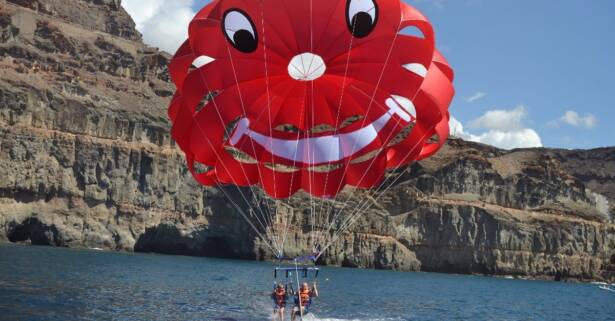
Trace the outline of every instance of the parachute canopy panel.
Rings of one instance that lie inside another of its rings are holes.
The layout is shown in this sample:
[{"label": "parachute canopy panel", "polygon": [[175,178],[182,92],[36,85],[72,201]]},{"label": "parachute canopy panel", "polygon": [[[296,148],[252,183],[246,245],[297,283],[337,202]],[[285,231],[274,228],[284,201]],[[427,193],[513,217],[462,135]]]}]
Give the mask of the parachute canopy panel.
[{"label": "parachute canopy panel", "polygon": [[[316,197],[333,198],[347,185],[371,189],[381,183],[387,170],[400,167],[431,155],[441,147],[448,137],[449,105],[454,95],[452,69],[435,46],[433,30],[428,20],[414,8],[399,0],[354,0],[334,1],[278,0],[257,1],[215,0],[200,11],[189,25],[189,37],[172,59],[168,70],[177,89],[169,109],[173,137],[186,155],[190,171],[201,184],[213,186],[223,184],[242,186],[258,185],[273,198],[287,198],[302,190]],[[412,34],[405,32],[409,27],[418,31]]]}]

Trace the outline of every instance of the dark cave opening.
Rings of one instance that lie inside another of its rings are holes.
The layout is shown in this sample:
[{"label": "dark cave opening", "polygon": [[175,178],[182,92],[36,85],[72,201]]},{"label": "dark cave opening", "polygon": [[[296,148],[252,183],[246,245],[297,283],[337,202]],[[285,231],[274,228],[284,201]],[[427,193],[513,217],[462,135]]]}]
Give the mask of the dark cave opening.
[{"label": "dark cave opening", "polygon": [[10,242],[15,243],[19,243],[28,242],[34,245],[42,245],[46,246],[53,245],[61,245],[59,239],[57,229],[53,226],[49,226],[40,221],[38,218],[29,218],[18,224],[13,224],[9,227],[7,235]]}]

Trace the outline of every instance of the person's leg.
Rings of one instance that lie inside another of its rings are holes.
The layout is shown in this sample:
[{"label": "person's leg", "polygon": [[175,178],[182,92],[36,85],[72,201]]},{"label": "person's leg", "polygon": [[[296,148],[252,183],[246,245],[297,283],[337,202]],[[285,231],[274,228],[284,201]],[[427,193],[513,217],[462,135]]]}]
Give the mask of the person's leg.
[{"label": "person's leg", "polygon": [[295,306],[292,310],[291,315],[291,321],[294,321],[296,317],[297,313],[298,315],[297,309]]},{"label": "person's leg", "polygon": [[295,307],[293,311],[293,317],[292,321],[296,320],[294,319],[298,317],[299,317],[300,321],[303,316],[303,307],[299,306],[297,307]]},{"label": "person's leg", "polygon": [[279,317],[280,321],[284,321],[284,312],[285,308],[284,307],[280,307],[279,310]]}]

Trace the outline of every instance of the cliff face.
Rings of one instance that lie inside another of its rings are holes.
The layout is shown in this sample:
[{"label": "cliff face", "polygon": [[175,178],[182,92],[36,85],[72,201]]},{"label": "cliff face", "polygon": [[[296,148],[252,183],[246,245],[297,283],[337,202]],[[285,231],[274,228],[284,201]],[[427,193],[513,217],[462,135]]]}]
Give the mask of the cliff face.
[{"label": "cliff face", "polygon": [[[35,244],[257,259],[270,257],[265,247],[225,195],[242,205],[239,190],[204,188],[195,183],[185,168],[183,157],[170,138],[165,109],[173,92],[166,69],[169,56],[146,46],[118,0],[9,0],[0,6],[0,241],[29,242]],[[380,200],[373,199],[370,209],[320,258],[323,264],[396,269],[472,273],[505,274],[534,277],[592,279],[611,278],[615,262],[615,228],[607,213],[614,211],[615,198],[615,148],[586,151],[572,151],[541,149],[507,151],[453,139],[437,156],[412,166]],[[280,207],[293,217],[287,238],[288,255],[308,251],[305,222],[309,220],[310,199],[298,197]],[[366,192],[346,192],[340,200],[352,193],[348,210],[369,197]],[[342,201],[329,201],[327,207],[342,208]]]}]

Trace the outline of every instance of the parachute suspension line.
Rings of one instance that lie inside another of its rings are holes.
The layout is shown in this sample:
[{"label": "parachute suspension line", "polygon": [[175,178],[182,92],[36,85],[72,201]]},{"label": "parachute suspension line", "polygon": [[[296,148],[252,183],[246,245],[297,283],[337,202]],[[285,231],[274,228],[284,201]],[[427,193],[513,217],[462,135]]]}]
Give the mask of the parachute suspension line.
[{"label": "parachute suspension line", "polygon": [[[365,114],[369,114],[373,105],[374,100],[381,83],[385,71],[388,66],[390,58],[394,48],[397,39],[400,32],[397,32],[394,37],[389,48],[382,68],[381,69],[378,80],[375,87],[370,99],[370,103],[368,105],[367,110]],[[401,17],[399,24],[397,28],[398,31],[401,27],[403,21]],[[362,127],[366,125],[367,117],[362,120]],[[344,203],[345,208],[349,200],[351,195],[349,195]],[[347,167],[345,167],[343,175],[345,175],[347,171]],[[370,167],[370,169],[372,165],[376,158],[373,158]],[[353,149],[356,148],[356,140],[353,146]],[[389,140],[391,135],[388,136],[387,140]],[[361,180],[366,176],[364,174]],[[399,125],[399,119],[397,123]]]},{"label": "parachute suspension line", "polygon": [[[246,204],[250,209],[250,211],[257,220],[262,228],[264,233],[272,233],[269,229],[270,225],[267,222],[262,205],[258,195],[252,186],[249,186],[253,196],[252,202],[248,201],[246,197],[241,188],[237,188],[237,190],[240,194]],[[211,101],[214,105],[216,112],[221,123],[224,123],[223,117],[220,113],[220,109],[216,101],[216,97],[212,97]],[[208,92],[211,91],[208,84],[206,79],[204,78],[202,74],[199,74]],[[221,160],[220,154],[216,151],[215,153],[218,160],[223,166],[226,171],[228,170],[225,164]],[[200,126],[200,124],[196,123],[202,136],[206,137],[203,130]],[[241,167],[241,171],[246,179],[249,177],[243,167]],[[227,137],[230,137],[230,133],[228,132],[228,128],[226,126],[224,130]],[[258,211],[255,211],[255,207],[251,205],[253,201],[256,203]],[[215,150],[212,143],[207,139],[206,139],[211,148]],[[252,225],[248,217],[244,218]],[[272,242],[271,244],[275,246]],[[265,221],[263,224],[263,220]]]},{"label": "parachute suspension line", "polygon": [[[247,114],[244,101],[243,100],[243,96],[240,88],[236,70],[233,58],[228,43],[226,44],[227,51],[231,65],[235,81],[237,86],[238,94],[242,110],[244,116],[247,117]],[[275,229],[273,227],[273,221],[272,210],[270,204],[265,199],[265,203],[266,203],[269,210],[267,214],[269,219],[270,224],[268,225],[272,240],[276,246],[277,251],[276,256],[280,253],[279,241],[277,237]],[[259,195],[255,198],[259,199],[260,195],[254,191],[254,187],[250,186],[251,191],[255,195]],[[251,144],[254,155],[256,155],[256,151],[253,140]],[[260,168],[257,163],[257,169],[259,173],[259,177],[263,177]]]},{"label": "parachute suspension line", "polygon": [[[225,197],[231,201],[231,202],[242,216],[248,223],[257,234],[270,249],[274,251],[272,244],[269,243],[267,237],[266,239],[263,235],[249,219],[245,212],[241,208],[230,196],[222,186],[218,185],[219,189],[224,193]],[[210,141],[206,137],[202,128],[198,122],[194,122],[198,129],[201,134],[210,145],[212,145]],[[245,196],[241,190],[241,188],[237,188],[245,202],[251,207]],[[217,151],[211,146],[214,151],[219,161],[221,159]],[[221,163],[225,171],[228,171],[225,164],[222,161]],[[265,231],[267,229],[263,225],[259,219],[259,222]]]},{"label": "parachute suspension line", "polygon": [[[265,220],[269,219],[268,229],[271,235],[272,242],[276,245],[277,252],[275,254],[277,257],[281,251],[279,243],[279,239],[274,228],[272,210],[270,202],[266,199],[266,195],[261,198],[261,203],[263,199],[267,206],[267,218]],[[247,116],[245,105],[239,84],[239,80],[237,76],[237,71],[235,67],[235,63],[229,47],[228,42],[226,47],[229,58],[233,72],[233,76],[234,76],[240,103],[241,103],[241,108],[244,116],[248,117]],[[256,148],[253,141],[251,141],[252,150],[255,156],[256,154]],[[260,198],[260,195],[254,191],[254,186],[249,186],[253,194],[259,196],[256,198]],[[262,172],[260,167],[257,163],[258,176],[262,177]]]},{"label": "parachute suspension line", "polygon": [[[355,207],[350,210],[350,214],[342,222],[348,221],[352,216],[358,212],[357,209],[361,208],[363,202],[368,202],[370,198],[373,198],[373,195],[370,195],[370,191],[367,191],[367,196],[363,201],[359,201]],[[350,193],[344,202],[342,207],[338,211],[334,217],[334,221],[330,222],[329,229],[331,229],[335,220],[341,216],[343,217],[342,213],[348,206],[351,195]],[[377,158],[373,158],[370,162],[367,169],[363,174],[359,181],[360,182],[365,178],[367,174],[371,169],[375,162]],[[389,133],[385,141],[388,141],[391,137],[393,133]],[[398,119],[395,125],[399,125],[401,119]],[[380,184],[379,189],[383,186],[384,181]]]},{"label": "parachute suspension line", "polygon": [[284,247],[286,239],[287,233],[286,227],[288,223],[288,215],[280,215],[280,210],[281,206],[280,205],[280,201],[276,200],[276,204],[275,211],[276,218],[280,218],[284,221],[280,224],[282,224],[285,226],[282,232],[282,239],[279,252],[277,256],[279,258],[285,257],[284,256]]},{"label": "parachute suspension line", "polygon": [[[398,32],[396,32],[391,42],[391,44],[387,52],[387,55],[382,68],[380,72],[378,80],[375,88],[371,97],[365,114],[368,115],[373,105],[374,100],[381,83],[385,71],[388,66],[390,58],[394,48],[397,38],[398,40],[399,31],[401,27],[403,22],[402,17],[401,17],[397,28]],[[342,213],[351,199],[352,193],[349,193],[343,205],[341,210],[337,210],[333,217],[333,219],[329,222],[329,226],[328,230],[330,230],[332,226]],[[369,166],[370,170],[377,158],[373,158]],[[347,172],[348,166],[345,166],[342,177],[346,177],[345,176]],[[365,126],[367,120],[367,116],[363,120],[361,127]],[[366,174],[369,170],[366,170],[359,182],[360,182],[364,179]],[[352,145],[354,145],[352,149],[356,148],[357,141]],[[337,202],[338,193],[335,197],[334,202]],[[389,134],[388,141],[390,138],[391,134]],[[342,108],[340,103],[340,108],[338,111]],[[353,210],[351,213],[355,212]]]},{"label": "parachute suspension line", "polygon": [[[316,257],[316,260],[332,245],[336,242],[340,235],[346,231],[362,214],[371,208],[370,203],[370,198],[375,205],[385,193],[397,183],[403,176],[407,172],[407,168],[396,175],[392,175],[386,178],[380,186],[385,186],[386,182],[390,180],[391,176],[396,178],[385,188],[380,190],[380,188],[369,197],[366,197],[364,201],[360,202],[357,207],[360,209],[353,213],[347,221],[338,228],[333,238],[322,250]],[[412,154],[419,145],[427,136],[430,131],[436,127],[436,125],[432,125],[429,129],[414,145],[408,154],[402,161],[402,163],[406,160],[408,156]]]},{"label": "parachute suspension line", "polygon": [[[388,67],[389,61],[399,35],[400,30],[403,22],[403,14],[399,22],[397,29],[387,53],[387,55],[382,68],[375,88],[370,99],[370,102],[368,106],[366,114],[369,114],[381,83],[386,69]],[[373,158],[370,164],[370,170],[374,163],[376,158]],[[345,201],[344,207],[346,207],[349,199],[347,198],[346,203]],[[363,121],[362,126],[365,126],[366,118]],[[387,142],[391,137],[390,133],[388,138],[387,136]],[[361,182],[364,178],[365,174],[361,177]],[[398,121],[396,125],[399,125],[399,119]],[[356,147],[356,141],[355,143],[353,147]],[[357,208],[355,207],[351,213]]]},{"label": "parachute suspension line", "polygon": [[302,305],[300,293],[301,291],[298,274],[298,265],[297,258],[294,259],[295,269],[295,273],[297,285],[296,295],[297,295],[298,302],[300,315],[301,319],[299,320],[303,320],[303,305]]},{"label": "parachute suspension line", "polygon": [[[294,218],[294,210],[290,209],[291,214],[289,219],[288,214],[285,215],[285,220],[283,232],[282,245],[282,251],[283,251],[286,240],[286,239],[288,232],[289,224],[288,224],[290,219],[291,220]],[[291,175],[291,179],[289,187],[289,195],[292,190],[292,187],[294,183],[295,175],[293,175],[295,174]],[[306,98],[307,98],[307,93],[308,89],[305,85],[304,98]],[[295,149],[295,153],[294,154],[293,159],[296,159],[298,149]],[[306,106],[305,101],[305,99],[304,100],[302,108],[305,110]],[[301,134],[299,131],[297,134],[297,139],[299,139]],[[297,166],[296,165],[296,161],[293,161],[293,167]]]},{"label": "parachute suspension line", "polygon": [[[263,32],[263,52],[265,75],[266,88],[267,102],[267,106],[269,127],[269,131],[270,137],[272,134],[272,121],[273,123],[271,112],[271,102],[270,89],[267,48],[266,35],[265,21],[264,14],[264,0],[260,0],[261,14],[261,21]],[[276,190],[276,177],[277,176],[273,175],[273,180],[274,190]],[[278,217],[278,207],[279,203],[276,202],[276,220]],[[283,256],[283,245],[279,250],[281,256]],[[275,163],[275,159],[273,159],[273,169],[277,168]],[[275,226],[272,225],[272,229],[275,230]],[[270,218],[271,222],[273,223],[273,218]],[[254,143],[251,144],[254,150]],[[271,141],[270,148],[271,148],[272,143]],[[272,235],[275,236],[275,233]]]},{"label": "parachute suspension line", "polygon": [[[264,213],[261,203],[258,198],[258,192],[257,194],[251,185],[250,187],[253,197],[256,201],[260,213]],[[246,204],[250,209],[252,213],[256,212],[250,201],[249,202],[240,187],[236,190],[238,190]],[[219,119],[221,123],[224,123],[223,117],[220,113],[220,110],[216,101],[216,97],[212,97],[211,100],[214,105]],[[226,171],[229,171],[222,161],[221,163],[221,158],[211,142],[207,139],[205,139],[213,150],[215,151],[216,157],[223,166]],[[267,233],[268,230],[266,222],[266,217],[263,215],[262,219],[265,220],[265,224],[264,225],[257,212],[256,217],[262,227],[264,232]],[[205,79],[201,73],[199,74],[208,92],[211,91],[206,79]],[[195,122],[202,136],[206,138],[203,130],[198,122]],[[247,173],[245,171],[243,167],[241,167],[242,172],[245,178],[248,179]],[[227,137],[230,137],[230,133],[228,132],[228,128],[225,128],[225,133]]]},{"label": "parachute suspension line", "polygon": [[[310,219],[311,231],[309,236],[308,245],[313,249],[315,248],[316,244],[314,232],[315,231],[315,227],[318,223],[317,220],[317,216],[315,210],[314,198],[312,194],[308,192],[310,199]],[[313,20],[313,0],[310,0],[309,16],[310,22],[310,52],[314,53],[314,43]],[[311,123],[311,127],[314,127],[315,123],[314,122],[315,117],[314,104],[314,82],[313,79],[310,83],[310,99]],[[309,183],[311,187],[314,177],[314,171],[308,171],[309,179]],[[312,159],[310,147],[308,143],[308,159]]]},{"label": "parachute suspension line", "polygon": [[[264,0],[260,0],[261,16],[261,21],[263,37],[263,52],[266,88],[267,104],[266,108],[268,113],[269,133],[271,137],[272,134],[272,123],[271,106],[270,83],[269,75],[268,64],[266,29],[266,25],[264,15]],[[273,232],[271,237],[276,237],[276,225],[274,225],[274,218],[270,216],[271,228]],[[275,220],[279,219],[279,204],[276,200],[275,205]],[[283,249],[285,240],[283,240],[281,245],[278,251],[278,256],[283,258]],[[273,180],[274,190],[276,190],[276,177],[277,176],[273,175]],[[277,168],[275,163],[275,159],[272,159],[274,171]],[[255,149],[254,144],[252,141],[252,147],[254,151]],[[271,149],[272,142],[270,142],[270,147]],[[234,73],[235,71],[233,66]]]},{"label": "parachute suspension line", "polygon": [[[401,177],[406,173],[407,169],[394,176],[389,176],[380,186],[381,191],[374,193],[368,197],[366,197],[364,201],[358,205],[359,209],[349,217],[349,219],[340,226],[334,235],[335,236],[327,246],[318,257],[339,238],[339,236],[347,230],[358,218],[370,208],[372,204],[377,204],[380,199],[390,188],[394,186]],[[382,189],[381,187],[386,185],[386,182],[392,177],[396,177],[386,188]],[[370,200],[373,202],[370,204]]]},{"label": "parachute suspension line", "polygon": [[225,191],[224,187],[222,187],[218,186],[220,190],[224,193],[225,197],[231,201],[231,202],[239,212],[244,219],[245,220],[246,220],[251,227],[263,241],[266,246],[273,252],[275,252],[274,247],[274,245],[270,243],[268,239],[259,231],[258,230],[250,220],[248,216],[245,213],[231,197],[230,199],[230,195]]},{"label": "parachute suspension line", "polygon": [[[332,222],[330,222],[328,229],[331,229],[336,219],[340,217],[343,212],[347,207],[352,194],[349,194],[344,202],[342,207],[338,211],[334,217]],[[371,160],[367,170],[366,169],[359,181],[360,183],[364,179],[374,164],[377,158],[376,157]],[[357,209],[361,207],[361,201],[359,201],[355,207],[351,210],[349,215],[352,216]],[[385,141],[387,141],[392,138],[393,133],[391,131],[386,138]],[[367,191],[368,197],[365,198],[366,202],[371,197],[374,195],[369,195],[371,191]],[[398,119],[395,124],[397,127],[400,123],[401,119]],[[379,189],[387,181],[386,180],[381,183]]]},{"label": "parachute suspension line", "polygon": [[[336,135],[339,131],[338,125],[342,107],[343,103],[343,99],[346,86],[347,79],[350,61],[354,39],[354,35],[357,23],[356,24],[356,19],[353,25],[353,29],[351,33],[349,44],[348,53],[346,59],[343,78],[340,93],[340,97],[338,107],[336,113],[336,118],[334,126],[336,127]],[[319,212],[324,218],[324,213],[326,201],[325,198],[322,198],[320,204]],[[330,174],[330,170],[325,176],[324,191],[328,190],[327,189]],[[326,218],[326,222],[329,222],[331,210],[327,210]],[[333,203],[337,202],[338,193],[336,193],[332,202]]]},{"label": "parachute suspension line", "polygon": [[364,213],[371,208],[370,199],[373,200],[373,204],[377,204],[379,200],[384,194],[387,191],[402,177],[405,172],[405,170],[398,175],[394,181],[389,184],[378,196],[374,197],[371,195],[370,197],[366,197],[366,200],[358,207],[362,207],[352,214],[350,216],[336,231],[333,238],[331,240],[326,246],[316,257],[317,259],[331,246],[336,242],[339,237],[359,219],[362,215]]},{"label": "parachute suspension line", "polygon": [[[309,197],[310,203],[311,232],[309,236],[308,244],[314,245],[314,229],[316,222],[316,217],[314,199],[313,195],[308,191],[307,193]],[[310,83],[310,88],[311,96],[310,103],[312,126],[314,121],[314,84],[312,80]],[[313,172],[308,169],[307,174],[308,172],[308,181],[310,186],[313,186],[314,175]],[[310,144],[308,144],[307,149],[308,159],[312,159],[312,152]]]},{"label": "parachute suspension line", "polygon": [[[380,185],[380,187],[370,194],[368,191],[368,196],[355,207],[352,212],[351,217],[338,228],[337,235],[342,233],[353,224],[356,219],[357,219],[371,207],[370,202],[377,205],[377,204],[380,199],[390,188],[394,186],[397,181],[407,172],[407,168],[394,175],[389,175]],[[418,145],[418,142],[411,151],[412,153]],[[395,177],[392,182],[388,183],[392,177]],[[347,222],[353,219],[350,223]]]}]

